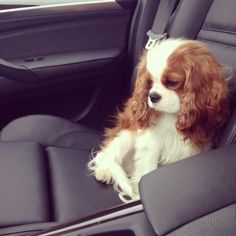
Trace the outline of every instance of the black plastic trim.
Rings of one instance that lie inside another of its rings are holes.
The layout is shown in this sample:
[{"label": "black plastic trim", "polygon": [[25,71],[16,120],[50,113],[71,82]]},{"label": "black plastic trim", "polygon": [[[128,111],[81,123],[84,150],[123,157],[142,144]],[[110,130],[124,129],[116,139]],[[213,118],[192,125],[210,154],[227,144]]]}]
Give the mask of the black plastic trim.
[{"label": "black plastic trim", "polygon": [[4,10],[4,9],[0,10],[0,18],[12,16],[13,13],[15,16],[22,15],[28,16],[29,15],[38,15],[53,14],[57,12],[61,13],[62,11],[73,12],[84,12],[88,11],[117,10],[119,9],[122,10],[122,7],[114,0],[110,0],[108,1],[103,1],[95,2],[97,1],[91,2],[92,1],[79,2],[67,3],[55,4],[27,6],[22,6],[20,9],[19,7],[10,9],[9,8]]},{"label": "black plastic trim", "polygon": [[0,75],[10,79],[22,81],[36,81],[37,79],[36,75],[30,70],[26,67],[22,65],[13,64],[13,63],[6,61],[0,58]]},{"label": "black plastic trim", "polygon": [[133,9],[137,2],[137,0],[116,0],[117,3],[124,9]]},{"label": "black plastic trim", "polygon": [[75,230],[77,230],[91,227],[91,226],[111,221],[117,219],[118,219],[141,212],[143,212],[143,207],[140,203],[140,201],[139,201],[127,204],[118,206],[107,210],[103,212],[100,212],[91,216],[81,219],[76,222],[74,222],[67,224],[62,225],[40,233],[35,235],[42,236],[48,236],[61,234],[69,232]]},{"label": "black plastic trim", "polygon": [[[57,5],[66,4],[69,2],[65,0],[63,1],[60,0],[56,1],[57,0],[51,1],[47,1],[47,3],[43,3],[42,1],[32,0],[32,2],[30,5],[29,1],[27,5],[25,2],[25,0],[15,0],[15,4],[12,0],[12,5],[11,3],[10,5],[8,0],[1,0],[0,9],[0,11],[10,9],[15,10],[19,8],[23,8],[38,7],[42,6],[49,7],[53,5]],[[112,2],[116,2],[124,9],[129,9],[133,8],[137,0],[109,0]],[[76,3],[83,4],[91,3],[93,4],[97,4],[97,1],[95,0],[94,2],[90,0],[78,1],[80,0],[74,0],[73,2],[71,1],[70,0],[69,4],[71,3],[78,4]],[[100,0],[100,3],[107,3],[107,1],[102,1]]]}]

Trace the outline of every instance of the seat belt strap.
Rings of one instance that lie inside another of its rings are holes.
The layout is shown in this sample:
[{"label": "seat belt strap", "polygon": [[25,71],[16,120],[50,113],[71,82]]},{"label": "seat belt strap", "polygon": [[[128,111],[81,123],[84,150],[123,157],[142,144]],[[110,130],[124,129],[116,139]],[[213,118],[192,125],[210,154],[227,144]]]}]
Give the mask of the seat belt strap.
[{"label": "seat belt strap", "polygon": [[152,29],[147,32],[147,36],[149,37],[148,41],[145,47],[147,50],[153,47],[157,41],[159,41],[168,37],[167,33],[165,33],[166,27],[168,23],[170,17],[176,7],[179,2],[179,0],[161,0],[158,7],[157,13],[154,20],[153,24]]}]

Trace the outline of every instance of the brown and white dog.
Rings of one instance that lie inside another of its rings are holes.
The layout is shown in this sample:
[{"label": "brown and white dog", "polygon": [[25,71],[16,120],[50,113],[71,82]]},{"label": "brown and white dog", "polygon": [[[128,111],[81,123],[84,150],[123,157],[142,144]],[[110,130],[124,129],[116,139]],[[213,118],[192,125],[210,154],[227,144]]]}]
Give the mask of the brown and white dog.
[{"label": "brown and white dog", "polygon": [[223,75],[222,67],[201,42],[182,39],[168,39],[158,43],[151,49],[143,54],[139,66],[135,87],[132,96],[126,103],[122,112],[118,113],[115,127],[106,131],[106,138],[102,145],[101,149],[89,163],[88,166],[97,180],[107,183],[113,183],[122,200],[126,202],[126,196],[134,200],[139,198],[138,184],[142,176],[163,165],[175,162],[207,150],[213,147],[219,135],[229,116],[227,97],[228,97],[228,87]]}]

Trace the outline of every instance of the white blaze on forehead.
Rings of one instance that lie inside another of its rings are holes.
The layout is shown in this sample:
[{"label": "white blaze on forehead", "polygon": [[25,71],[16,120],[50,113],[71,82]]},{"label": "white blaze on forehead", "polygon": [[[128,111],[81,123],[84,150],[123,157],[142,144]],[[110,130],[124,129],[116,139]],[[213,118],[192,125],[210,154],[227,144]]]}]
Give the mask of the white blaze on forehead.
[{"label": "white blaze on forehead", "polygon": [[162,41],[149,50],[148,49],[147,56],[147,69],[150,73],[155,81],[160,79],[163,72],[167,66],[167,63],[168,59],[177,48],[182,44],[184,40],[182,39],[168,39],[163,41]]}]

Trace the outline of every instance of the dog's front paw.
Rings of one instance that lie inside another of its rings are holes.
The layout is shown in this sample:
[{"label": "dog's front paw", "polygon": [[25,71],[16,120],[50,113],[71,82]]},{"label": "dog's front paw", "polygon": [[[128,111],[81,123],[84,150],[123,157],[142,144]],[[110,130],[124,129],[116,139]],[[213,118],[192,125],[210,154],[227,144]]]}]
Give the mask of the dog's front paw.
[{"label": "dog's front paw", "polygon": [[102,153],[98,153],[98,155],[88,163],[88,168],[93,174],[98,181],[103,182],[107,184],[111,184],[113,182],[112,173],[111,169],[110,169],[108,164],[107,163],[106,159],[100,154]]},{"label": "dog's front paw", "polygon": [[137,179],[131,178],[131,184],[134,195],[135,197],[135,195],[139,196],[139,181],[135,180]]},{"label": "dog's front paw", "polygon": [[107,184],[111,184],[113,181],[112,177],[112,173],[110,169],[108,168],[106,168],[100,167],[99,166],[95,168],[94,173],[95,178],[99,181],[103,182]]}]

